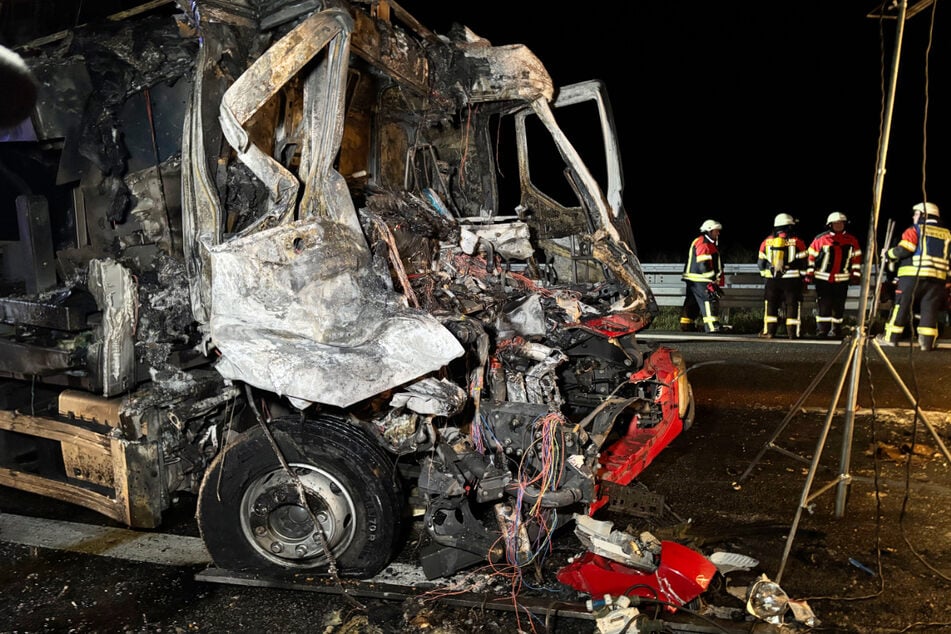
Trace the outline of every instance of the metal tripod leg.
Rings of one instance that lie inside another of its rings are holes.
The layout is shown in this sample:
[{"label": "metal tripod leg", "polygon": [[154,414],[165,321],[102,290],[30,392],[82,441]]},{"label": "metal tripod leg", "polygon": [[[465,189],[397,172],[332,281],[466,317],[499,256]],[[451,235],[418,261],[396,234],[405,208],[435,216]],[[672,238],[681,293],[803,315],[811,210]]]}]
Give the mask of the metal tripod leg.
[{"label": "metal tripod leg", "polygon": [[923,422],[940,448],[947,461],[951,463],[951,456],[948,449],[945,445],[932,424],[921,410],[917,400],[904,383],[900,376],[877,341],[873,339],[874,346],[898,385],[910,403],[915,409],[916,414]]},{"label": "metal tripod leg", "polygon": [[[838,479],[827,485],[810,497],[810,492],[835,411],[850,368],[857,371],[860,363],[854,355],[856,344],[852,344],[853,352],[850,356],[850,361],[843,369],[843,373],[837,386],[833,403],[828,412],[807,477],[793,523],[791,527],[775,582],[780,583],[781,579],[803,511],[812,499],[834,486],[840,486],[840,492],[836,501],[837,516],[841,516],[841,511],[844,506],[843,490],[850,480],[847,448],[851,445],[850,433],[845,440],[843,458]],[[877,341],[873,339],[874,347],[904,394],[932,435],[947,460],[951,463],[951,455],[933,426],[921,410],[915,397],[909,390]],[[857,376],[850,386],[850,399],[854,401],[857,382]],[[862,334],[855,342],[865,345],[866,337]],[[850,405],[848,416],[854,415],[854,408]]]},{"label": "metal tripod leg", "polygon": [[[779,585],[794,540],[803,509],[807,508],[810,498],[810,491],[831,426],[842,391],[850,372],[855,349],[857,344],[862,337],[853,340],[849,348],[851,352],[849,357],[850,361],[844,364],[841,375],[836,386],[832,403],[827,412],[826,418],[812,459],[795,517],[789,532],[779,568],[775,580]],[[816,495],[820,494],[841,481],[842,477],[849,478],[848,474],[840,474],[839,479],[821,489]],[[839,353],[846,348],[842,346]]]},{"label": "metal tripod leg", "polygon": [[839,359],[847,348],[851,349],[850,342],[854,343],[855,339],[845,338],[833,358],[829,360],[790,409],[786,416],[769,439],[764,444],[747,469],[736,482],[741,484],[749,475],[768,449],[774,449],[792,457],[798,457],[773,444],[799,410],[802,405],[815,389],[831,368]]}]

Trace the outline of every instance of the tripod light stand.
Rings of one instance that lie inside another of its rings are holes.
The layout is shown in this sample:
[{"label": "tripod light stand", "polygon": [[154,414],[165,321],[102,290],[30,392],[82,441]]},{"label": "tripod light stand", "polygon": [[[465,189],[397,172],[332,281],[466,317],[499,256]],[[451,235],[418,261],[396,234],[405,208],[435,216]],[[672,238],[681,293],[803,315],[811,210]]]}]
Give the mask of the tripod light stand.
[{"label": "tripod light stand", "polygon": [[[789,532],[775,582],[780,583],[803,511],[813,498],[832,488],[836,488],[835,517],[844,517],[848,488],[851,483],[850,467],[856,405],[863,357],[869,341],[867,329],[870,308],[871,284],[871,260],[867,259],[862,269],[858,321],[854,335],[843,342],[834,358],[826,364],[794,406],[774,434],[741,477],[739,483],[745,479],[766,449],[773,448],[773,442],[801,405],[834,363],[848,351],[844,365],[813,456],[793,523]],[[876,239],[885,171],[885,163],[889,141],[905,22],[909,16],[907,0],[899,0],[895,45],[874,182],[873,202],[866,249],[867,254],[877,253]],[[820,459],[842,391],[847,383],[847,390],[839,473],[836,479],[810,495]],[[946,459],[951,463],[951,455],[932,425],[918,407],[917,399],[908,389],[878,343],[872,338],[873,348],[885,363],[892,376],[936,441]],[[931,3],[932,0],[923,0],[915,6],[912,15]]]}]

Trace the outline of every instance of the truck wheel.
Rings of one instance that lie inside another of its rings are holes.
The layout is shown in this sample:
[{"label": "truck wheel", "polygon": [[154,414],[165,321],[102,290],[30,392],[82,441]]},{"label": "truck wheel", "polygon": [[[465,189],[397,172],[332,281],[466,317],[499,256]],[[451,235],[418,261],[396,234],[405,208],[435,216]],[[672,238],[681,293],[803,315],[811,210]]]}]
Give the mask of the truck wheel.
[{"label": "truck wheel", "polygon": [[247,431],[217,455],[205,475],[198,497],[198,524],[203,540],[216,566],[226,570],[247,571],[283,576],[304,570],[316,572],[330,563],[307,507],[317,519],[341,577],[371,577],[388,565],[400,534],[402,495],[391,459],[364,430],[341,419],[325,415],[317,420],[275,419],[268,424],[284,458],[303,486],[307,505],[302,504],[296,483],[283,467],[266,435],[259,426]]}]

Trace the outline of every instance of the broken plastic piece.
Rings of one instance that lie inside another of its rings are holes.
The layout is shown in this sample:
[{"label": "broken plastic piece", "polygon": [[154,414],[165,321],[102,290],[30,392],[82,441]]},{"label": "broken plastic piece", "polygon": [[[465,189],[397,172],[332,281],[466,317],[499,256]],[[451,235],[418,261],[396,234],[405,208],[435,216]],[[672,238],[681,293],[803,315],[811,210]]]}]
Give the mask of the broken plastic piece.
[{"label": "broken plastic piece", "polygon": [[860,570],[874,577],[878,574],[872,569],[864,564],[853,558],[849,558],[849,563]]},{"label": "broken plastic piece", "polygon": [[[662,541],[658,569],[652,573],[645,573],[612,561],[590,552],[576,558],[557,573],[558,581],[575,589],[593,596],[611,595],[633,595],[657,599],[679,606],[685,605],[705,591],[716,573],[716,567],[700,553],[675,542]],[[668,606],[667,610],[674,612],[676,608]]]},{"label": "broken plastic piece", "polygon": [[819,626],[821,624],[806,601],[800,601],[789,599],[788,601],[789,607],[795,621],[801,623],[807,627],[812,628]]},{"label": "broken plastic piece", "polygon": [[720,573],[724,575],[736,570],[750,570],[759,564],[758,560],[741,554],[722,552],[718,551],[711,554],[708,558],[716,566]]},{"label": "broken plastic piece", "polygon": [[641,538],[636,538],[622,531],[612,530],[613,522],[596,520],[584,515],[574,514],[576,524],[575,533],[587,550],[604,557],[646,572],[652,572],[657,568],[656,557],[661,551],[660,542],[649,533],[642,533]]},{"label": "broken plastic piece", "polygon": [[639,615],[637,608],[631,606],[631,600],[626,596],[619,596],[616,601],[609,595],[605,595],[602,601],[588,601],[586,605],[594,617],[598,630],[598,634],[620,634],[626,632],[638,632],[636,626],[632,629],[632,623]]}]

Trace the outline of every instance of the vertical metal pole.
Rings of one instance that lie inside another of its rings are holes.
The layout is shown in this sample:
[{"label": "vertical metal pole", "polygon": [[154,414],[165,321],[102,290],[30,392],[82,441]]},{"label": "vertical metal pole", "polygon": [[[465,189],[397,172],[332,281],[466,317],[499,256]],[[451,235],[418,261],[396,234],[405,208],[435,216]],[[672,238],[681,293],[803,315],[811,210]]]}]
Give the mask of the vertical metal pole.
[{"label": "vertical metal pole", "polygon": [[853,354],[848,392],[848,400],[844,423],[842,450],[840,464],[840,479],[836,491],[835,515],[838,519],[844,516],[847,495],[850,482],[849,474],[854,427],[855,407],[860,377],[862,355],[867,345],[867,322],[869,317],[867,313],[871,278],[871,264],[873,255],[877,253],[877,224],[879,216],[885,171],[885,166],[893,114],[904,28],[907,9],[907,0],[902,0],[899,7],[891,75],[887,96],[883,124],[882,137],[875,176],[872,213],[868,234],[863,270],[857,329],[858,344]]}]

